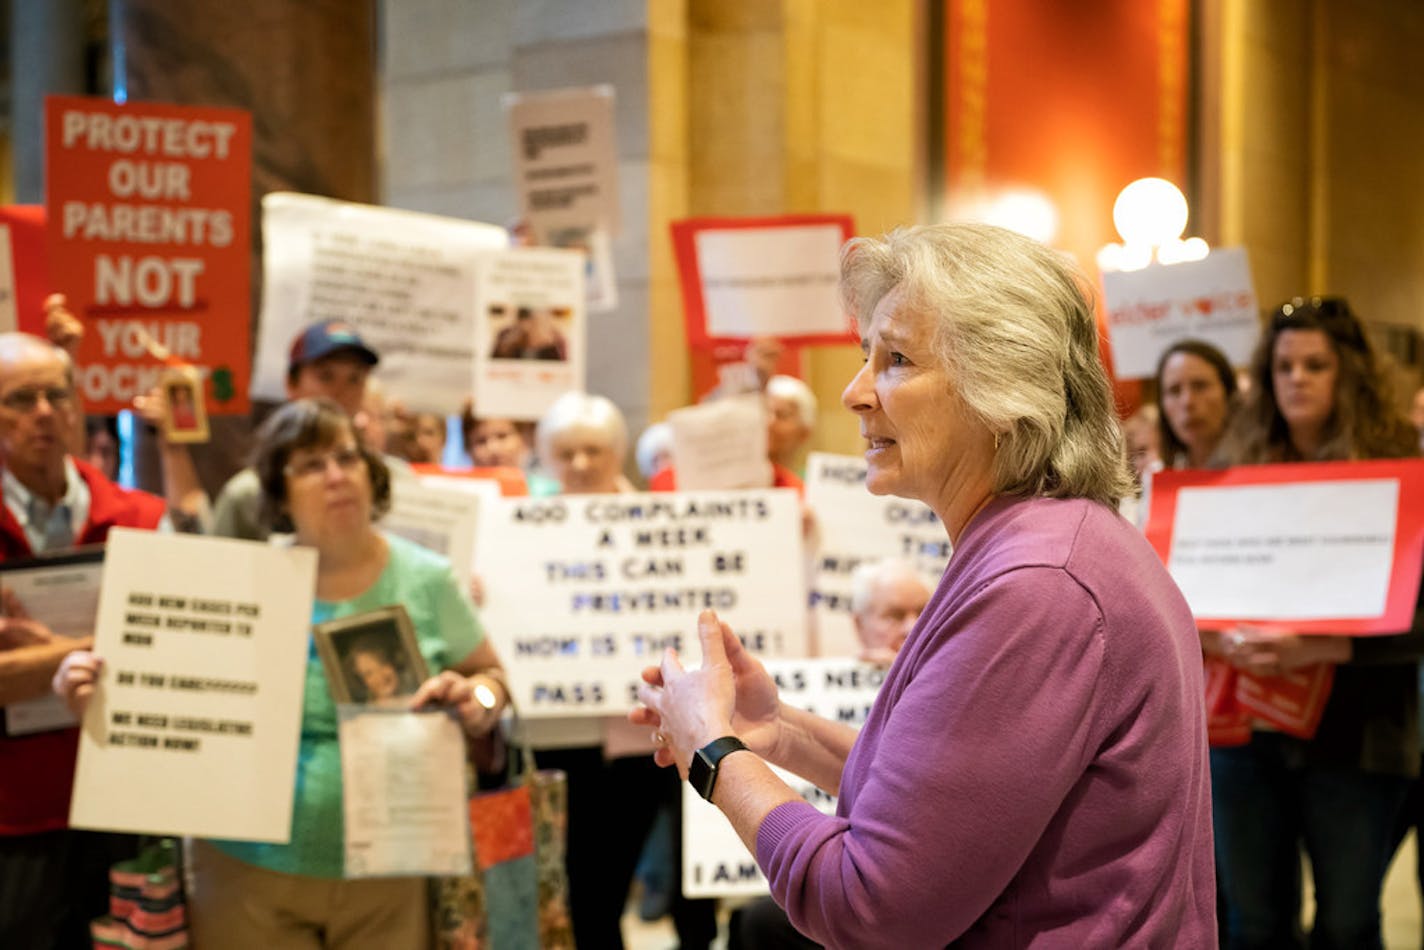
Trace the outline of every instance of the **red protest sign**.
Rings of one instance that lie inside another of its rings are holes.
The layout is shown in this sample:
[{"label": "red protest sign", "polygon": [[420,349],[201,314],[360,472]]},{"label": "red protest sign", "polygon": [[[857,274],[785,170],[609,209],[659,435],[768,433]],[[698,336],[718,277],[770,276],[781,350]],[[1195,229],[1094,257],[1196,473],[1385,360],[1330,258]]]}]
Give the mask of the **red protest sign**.
[{"label": "red protest sign", "polygon": [[207,406],[215,414],[246,413],[249,390],[251,121],[246,111],[146,103],[118,104],[95,98],[51,97],[46,100],[46,157],[50,290],[67,294],[70,308],[87,328],[79,353],[79,389],[90,412],[111,413],[127,407],[135,396],[157,384],[165,369],[164,359],[194,365],[204,377]]},{"label": "red protest sign", "polygon": [[1218,471],[1162,471],[1153,476],[1147,537],[1181,588],[1201,629],[1226,630],[1241,624],[1279,628],[1303,634],[1385,635],[1408,631],[1415,612],[1424,560],[1424,458],[1241,466]]},{"label": "red protest sign", "polygon": [[761,336],[775,337],[789,344],[835,344],[856,342],[856,337],[842,310],[839,295],[839,249],[854,233],[853,218],[843,214],[802,214],[752,218],[704,218],[672,222],[671,231],[682,293],[689,346],[700,351]]}]

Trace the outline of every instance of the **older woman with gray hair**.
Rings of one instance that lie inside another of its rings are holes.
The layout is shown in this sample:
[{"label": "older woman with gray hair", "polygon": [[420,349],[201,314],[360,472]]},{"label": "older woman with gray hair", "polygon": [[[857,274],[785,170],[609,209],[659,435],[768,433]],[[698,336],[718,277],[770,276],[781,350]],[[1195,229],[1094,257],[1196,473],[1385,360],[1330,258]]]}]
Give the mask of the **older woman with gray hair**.
[{"label": "older woman with gray hair", "polygon": [[[861,732],[781,703],[773,679],[710,610],[698,619],[703,665],[688,671],[673,652],[644,673],[643,703],[629,718],[653,730],[659,765],[674,765],[730,820],[769,878],[773,895],[801,933],[830,946],[1209,946],[1215,941],[1210,805],[1199,647],[1193,616],[1154,552],[1114,508],[1131,484],[1084,281],[1061,255],[1012,232],[981,225],[940,225],[850,241],[842,255],[843,294],[859,325],[866,362],[842,394],[866,438],[869,491],[924,501],[936,511],[955,547],[954,558],[891,669]],[[782,766],[840,797],[836,816],[822,815],[776,776],[768,764]]]}]

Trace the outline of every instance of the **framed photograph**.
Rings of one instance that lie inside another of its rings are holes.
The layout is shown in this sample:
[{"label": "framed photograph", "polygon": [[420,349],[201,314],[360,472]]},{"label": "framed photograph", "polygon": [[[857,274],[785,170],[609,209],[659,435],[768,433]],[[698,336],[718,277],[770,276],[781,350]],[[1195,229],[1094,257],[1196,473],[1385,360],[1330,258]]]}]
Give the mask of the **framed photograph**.
[{"label": "framed photograph", "polygon": [[392,606],[316,625],[312,630],[333,698],[337,703],[386,704],[413,695],[430,673],[417,645],[412,624],[403,605]]},{"label": "framed photograph", "polygon": [[200,443],[209,441],[209,428],[206,412],[202,381],[195,369],[191,367],[170,369],[161,379],[166,408],[164,419],[164,433],[167,440],[174,443]]}]

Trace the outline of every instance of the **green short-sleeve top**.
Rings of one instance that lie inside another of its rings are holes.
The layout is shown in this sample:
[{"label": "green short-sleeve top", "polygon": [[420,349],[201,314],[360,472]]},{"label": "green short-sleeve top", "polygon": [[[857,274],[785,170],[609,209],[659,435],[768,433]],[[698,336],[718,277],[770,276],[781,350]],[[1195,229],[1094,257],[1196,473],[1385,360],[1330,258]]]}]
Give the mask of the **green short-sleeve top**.
[{"label": "green short-sleeve top", "polygon": [[[274,871],[323,878],[342,878],[344,860],[342,790],[337,713],[314,642],[309,644],[290,842],[286,844],[221,840],[212,843],[231,857]],[[316,600],[313,607],[313,625],[396,604],[404,605],[414,626],[418,646],[432,672],[456,665],[482,642],[484,634],[465,585],[456,578],[447,560],[400,537],[386,534],[390,559],[375,583],[358,597],[338,602]]]}]

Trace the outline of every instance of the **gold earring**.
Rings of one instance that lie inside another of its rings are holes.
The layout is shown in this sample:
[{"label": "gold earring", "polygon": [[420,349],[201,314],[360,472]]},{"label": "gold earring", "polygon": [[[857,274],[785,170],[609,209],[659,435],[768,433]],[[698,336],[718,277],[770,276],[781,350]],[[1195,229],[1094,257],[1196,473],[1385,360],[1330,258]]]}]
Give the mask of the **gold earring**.
[{"label": "gold earring", "polygon": [[994,432],[994,447],[996,452],[999,448],[1001,443],[1002,433],[998,432]]}]

